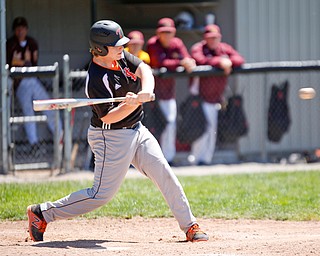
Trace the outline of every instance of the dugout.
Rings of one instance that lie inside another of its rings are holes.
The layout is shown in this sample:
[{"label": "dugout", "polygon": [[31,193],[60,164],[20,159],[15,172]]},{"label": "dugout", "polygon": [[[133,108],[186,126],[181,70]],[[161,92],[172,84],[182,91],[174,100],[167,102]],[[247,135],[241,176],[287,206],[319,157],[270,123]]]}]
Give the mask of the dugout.
[{"label": "dugout", "polygon": [[[55,62],[62,63],[64,54],[70,54],[70,66],[72,70],[84,69],[90,58],[87,32],[94,20],[107,18],[114,19],[121,24],[126,34],[133,28],[141,30],[145,33],[147,39],[152,33],[158,19],[164,16],[174,17],[182,11],[188,10],[195,14],[195,20],[193,29],[178,29],[177,35],[183,39],[188,47],[201,38],[201,26],[207,14],[212,12],[215,16],[215,21],[221,28],[224,41],[234,46],[246,59],[246,63],[278,61],[295,61],[320,60],[319,48],[320,40],[320,32],[316,25],[320,23],[320,2],[311,0],[301,1],[284,0],[280,1],[222,0],[208,1],[146,1],[74,0],[65,1],[35,0],[31,1],[13,0],[8,1],[2,0],[5,5],[5,16],[1,20],[1,27],[6,22],[6,35],[11,34],[11,24],[15,16],[24,16],[28,19],[30,27],[30,35],[38,39],[40,50],[39,65],[43,66],[50,65]],[[276,146],[283,151],[289,148],[294,148],[299,142],[299,135],[304,128],[297,128],[292,140],[286,137],[280,145],[269,145],[273,150]],[[255,152],[261,145],[261,140],[254,136],[248,141],[241,141],[241,146],[245,152]],[[308,86],[314,80],[313,75],[307,74],[297,76],[290,79],[298,82],[297,86]],[[260,102],[265,95],[261,92],[245,90],[245,100],[256,99]],[[304,147],[312,147],[318,139],[317,134],[311,132],[303,141]],[[251,76],[242,84],[256,84],[263,85],[264,79],[257,77]],[[310,111],[317,121],[317,110],[312,107],[303,106],[300,112]],[[278,73],[273,76],[270,82],[283,79],[286,75],[282,75]],[[249,115],[258,118],[253,110]],[[236,87],[240,81],[233,81]],[[183,84],[185,78],[179,78]],[[313,121],[312,126],[318,125]],[[255,108],[254,104],[249,109]],[[297,122],[303,122],[302,118]]]}]

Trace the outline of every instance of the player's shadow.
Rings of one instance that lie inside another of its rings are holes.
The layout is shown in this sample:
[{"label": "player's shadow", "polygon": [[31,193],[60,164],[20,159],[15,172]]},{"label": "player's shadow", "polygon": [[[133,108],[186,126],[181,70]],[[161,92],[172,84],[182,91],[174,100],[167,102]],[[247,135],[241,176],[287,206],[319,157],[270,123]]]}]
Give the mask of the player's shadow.
[{"label": "player's shadow", "polygon": [[112,242],[125,243],[138,243],[136,242],[128,241],[124,241],[104,240],[87,240],[81,239],[83,240],[65,241],[59,241],[43,242],[32,245],[32,246],[39,247],[58,248],[63,248],[61,249],[70,248],[77,248],[96,249],[106,249],[106,247],[100,244]]}]

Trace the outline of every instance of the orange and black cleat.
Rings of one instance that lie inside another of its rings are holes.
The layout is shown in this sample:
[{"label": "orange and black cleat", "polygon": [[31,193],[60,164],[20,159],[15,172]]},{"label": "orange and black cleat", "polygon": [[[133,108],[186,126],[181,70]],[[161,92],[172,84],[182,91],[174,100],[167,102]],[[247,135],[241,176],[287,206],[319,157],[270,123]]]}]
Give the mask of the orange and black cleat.
[{"label": "orange and black cleat", "polygon": [[36,242],[39,241],[43,241],[43,235],[45,231],[47,224],[47,223],[43,217],[41,211],[39,203],[38,205],[31,205],[27,207],[28,224],[28,228],[29,234],[32,240]]},{"label": "orange and black cleat", "polygon": [[198,224],[193,224],[188,230],[186,234],[187,241],[196,242],[204,241],[208,241],[209,239],[208,235],[205,233],[200,229]]}]

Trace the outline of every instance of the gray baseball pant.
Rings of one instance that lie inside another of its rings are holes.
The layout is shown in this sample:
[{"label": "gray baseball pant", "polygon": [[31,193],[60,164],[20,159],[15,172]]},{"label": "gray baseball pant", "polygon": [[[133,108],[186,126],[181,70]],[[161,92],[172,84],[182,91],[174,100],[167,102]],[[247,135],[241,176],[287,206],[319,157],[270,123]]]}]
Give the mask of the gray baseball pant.
[{"label": "gray baseball pant", "polygon": [[80,190],[69,195],[54,202],[46,202],[41,204],[41,209],[44,217],[47,223],[57,220],[69,218],[84,214],[104,205],[111,200],[118,190],[126,174],[131,163],[144,175],[151,179],[161,192],[179,224],[180,228],[186,233],[189,227],[197,221],[191,211],[188,201],[181,185],[165,158],[157,141],[151,133],[141,123],[134,129],[129,129],[107,130],[90,126],[88,130],[88,142],[95,156],[94,182],[92,187]]}]

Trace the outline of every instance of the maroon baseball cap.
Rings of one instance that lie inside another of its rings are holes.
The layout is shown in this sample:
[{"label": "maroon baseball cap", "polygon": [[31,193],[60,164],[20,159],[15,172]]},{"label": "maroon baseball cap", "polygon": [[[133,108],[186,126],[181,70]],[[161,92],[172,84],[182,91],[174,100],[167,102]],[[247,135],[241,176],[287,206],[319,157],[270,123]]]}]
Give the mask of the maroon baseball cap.
[{"label": "maroon baseball cap", "polygon": [[208,38],[216,37],[217,38],[221,38],[222,35],[221,34],[219,26],[218,26],[214,24],[210,24],[205,27],[204,37],[205,39]]},{"label": "maroon baseball cap", "polygon": [[176,32],[175,24],[173,19],[169,18],[161,18],[158,22],[157,28],[157,32]]},{"label": "maroon baseball cap", "polygon": [[130,44],[144,44],[144,37],[142,33],[143,32],[137,31],[132,31],[126,36],[131,40],[127,43]]}]

